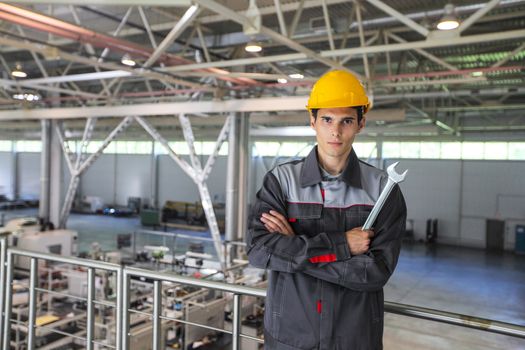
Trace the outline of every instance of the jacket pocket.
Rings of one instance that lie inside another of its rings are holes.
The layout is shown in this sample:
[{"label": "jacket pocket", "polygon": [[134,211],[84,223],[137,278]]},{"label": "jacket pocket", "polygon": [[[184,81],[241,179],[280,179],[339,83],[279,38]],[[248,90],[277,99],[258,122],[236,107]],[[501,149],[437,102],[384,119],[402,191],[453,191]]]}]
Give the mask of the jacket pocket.
[{"label": "jacket pocket", "polygon": [[287,209],[288,219],[296,235],[304,234],[308,236],[314,236],[320,232],[320,221],[323,208],[322,204],[296,203],[288,203]]},{"label": "jacket pocket", "polygon": [[346,209],[345,212],[345,230],[347,231],[352,229],[358,227],[362,226],[365,222],[372,209],[372,206],[364,205],[356,205]]}]

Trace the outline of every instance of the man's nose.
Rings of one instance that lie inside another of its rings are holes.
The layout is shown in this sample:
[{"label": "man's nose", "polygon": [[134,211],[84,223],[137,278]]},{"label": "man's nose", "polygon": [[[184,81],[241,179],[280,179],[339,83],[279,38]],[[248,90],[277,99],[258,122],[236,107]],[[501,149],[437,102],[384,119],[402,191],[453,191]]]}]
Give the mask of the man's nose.
[{"label": "man's nose", "polygon": [[341,125],[338,123],[334,123],[332,129],[332,135],[335,136],[340,136],[341,134]]}]

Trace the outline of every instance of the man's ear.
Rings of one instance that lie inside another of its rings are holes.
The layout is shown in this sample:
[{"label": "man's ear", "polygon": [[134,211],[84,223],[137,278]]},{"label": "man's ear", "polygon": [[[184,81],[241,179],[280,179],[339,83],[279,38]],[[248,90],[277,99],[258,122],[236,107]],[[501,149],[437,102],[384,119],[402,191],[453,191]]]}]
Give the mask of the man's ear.
[{"label": "man's ear", "polygon": [[310,113],[310,126],[313,130],[315,126],[315,122],[316,120],[313,116],[311,112]]},{"label": "man's ear", "polygon": [[366,117],[363,116],[359,125],[358,133],[362,131],[361,130],[365,127],[366,123]]}]

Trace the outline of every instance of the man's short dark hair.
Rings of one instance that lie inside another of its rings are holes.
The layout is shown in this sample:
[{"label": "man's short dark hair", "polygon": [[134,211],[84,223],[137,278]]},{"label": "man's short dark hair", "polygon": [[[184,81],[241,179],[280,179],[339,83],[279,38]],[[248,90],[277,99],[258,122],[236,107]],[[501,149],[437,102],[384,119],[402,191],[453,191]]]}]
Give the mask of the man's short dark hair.
[{"label": "man's short dark hair", "polygon": [[[364,106],[358,106],[356,107],[351,107],[354,108],[357,110],[358,121],[358,125],[360,123],[363,117],[363,114]],[[312,108],[311,111],[311,113],[315,121],[317,118],[317,116],[319,109]]]}]

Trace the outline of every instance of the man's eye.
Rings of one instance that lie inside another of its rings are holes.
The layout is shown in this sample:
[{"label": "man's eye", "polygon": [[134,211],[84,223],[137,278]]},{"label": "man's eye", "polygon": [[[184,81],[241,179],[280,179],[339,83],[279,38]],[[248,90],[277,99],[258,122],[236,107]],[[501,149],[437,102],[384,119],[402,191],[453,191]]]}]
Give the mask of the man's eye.
[{"label": "man's eye", "polygon": [[333,120],[332,119],[327,117],[323,117],[322,120],[327,123],[329,123]]},{"label": "man's eye", "polygon": [[346,125],[351,125],[353,122],[353,120],[351,119],[346,119],[342,122]]}]

